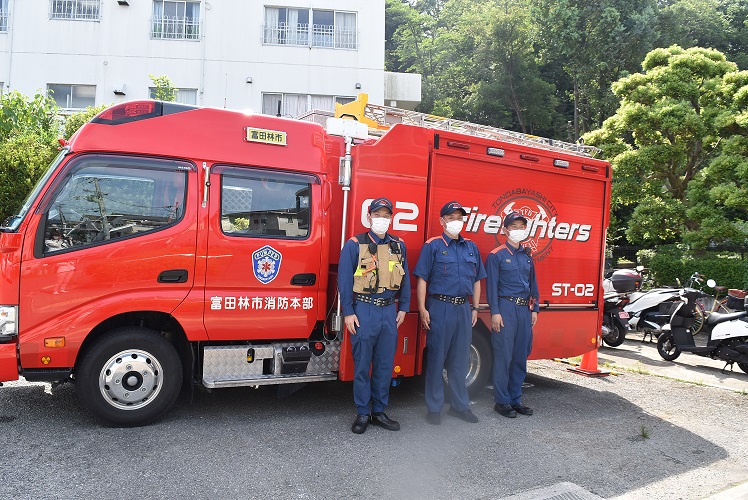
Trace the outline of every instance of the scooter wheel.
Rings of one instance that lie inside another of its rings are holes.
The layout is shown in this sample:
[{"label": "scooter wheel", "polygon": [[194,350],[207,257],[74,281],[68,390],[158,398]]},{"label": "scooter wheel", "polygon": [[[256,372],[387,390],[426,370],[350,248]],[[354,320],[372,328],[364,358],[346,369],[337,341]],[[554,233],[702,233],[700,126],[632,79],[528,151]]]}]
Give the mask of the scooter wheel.
[{"label": "scooter wheel", "polygon": [[624,342],[625,338],[625,331],[617,324],[613,324],[609,326],[609,333],[602,336],[602,339],[605,344],[611,347],[618,347]]},{"label": "scooter wheel", "polygon": [[738,363],[738,365],[741,369],[743,371],[746,373],[748,373],[748,363]]},{"label": "scooter wheel", "polygon": [[681,350],[675,345],[672,333],[668,332],[667,333],[663,333],[658,337],[657,346],[658,352],[663,359],[668,361],[672,361],[679,357]]}]

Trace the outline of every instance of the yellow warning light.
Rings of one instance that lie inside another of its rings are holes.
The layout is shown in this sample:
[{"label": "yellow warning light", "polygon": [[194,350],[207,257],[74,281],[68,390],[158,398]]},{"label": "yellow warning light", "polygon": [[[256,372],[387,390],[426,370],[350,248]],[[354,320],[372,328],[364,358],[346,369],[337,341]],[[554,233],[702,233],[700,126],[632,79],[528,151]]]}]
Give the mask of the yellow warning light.
[{"label": "yellow warning light", "polygon": [[65,346],[65,337],[53,337],[49,338],[44,338],[44,346],[47,348],[61,348]]},{"label": "yellow warning light", "polygon": [[41,358],[41,362],[45,365],[49,364],[51,362],[51,358],[49,356],[45,356]]},{"label": "yellow warning light", "polygon": [[591,339],[591,343],[595,344],[597,342],[597,338],[596,337]]},{"label": "yellow warning light", "polygon": [[401,371],[401,367],[398,365],[394,367],[394,372],[396,373],[400,373]]}]

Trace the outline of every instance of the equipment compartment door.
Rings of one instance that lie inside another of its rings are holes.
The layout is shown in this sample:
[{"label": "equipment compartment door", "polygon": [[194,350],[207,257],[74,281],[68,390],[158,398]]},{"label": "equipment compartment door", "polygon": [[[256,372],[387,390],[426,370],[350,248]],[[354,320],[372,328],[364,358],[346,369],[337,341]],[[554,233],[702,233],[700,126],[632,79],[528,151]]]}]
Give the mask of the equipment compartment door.
[{"label": "equipment compartment door", "polygon": [[205,326],[210,340],[240,340],[308,338],[318,319],[318,312],[324,309],[323,298],[319,292],[321,283],[327,283],[320,276],[322,220],[314,215],[313,204],[320,205],[321,192],[319,179],[311,175],[273,172],[267,170],[222,166],[214,168],[211,175],[208,244],[204,315]]}]

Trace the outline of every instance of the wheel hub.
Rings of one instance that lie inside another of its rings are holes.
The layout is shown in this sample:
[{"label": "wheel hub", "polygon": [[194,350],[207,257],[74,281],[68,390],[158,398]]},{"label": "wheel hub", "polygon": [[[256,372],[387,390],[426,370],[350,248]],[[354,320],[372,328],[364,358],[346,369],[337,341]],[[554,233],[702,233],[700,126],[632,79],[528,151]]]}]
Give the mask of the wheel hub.
[{"label": "wheel hub", "polygon": [[113,355],[103,366],[99,378],[99,387],[106,402],[116,408],[126,410],[135,410],[143,407],[150,403],[160,391],[162,386],[162,367],[158,360],[146,351],[136,350],[126,350]]}]

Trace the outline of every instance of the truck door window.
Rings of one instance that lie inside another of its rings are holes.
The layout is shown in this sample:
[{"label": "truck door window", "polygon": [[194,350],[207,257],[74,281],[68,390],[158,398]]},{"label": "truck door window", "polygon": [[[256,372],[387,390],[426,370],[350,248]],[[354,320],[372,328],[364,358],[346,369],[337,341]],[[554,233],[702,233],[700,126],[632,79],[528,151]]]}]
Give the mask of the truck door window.
[{"label": "truck door window", "polygon": [[49,205],[44,233],[45,253],[103,242],[112,241],[157,230],[180,220],[184,213],[184,205],[187,177],[187,171],[171,169],[167,170],[122,165],[102,162],[94,161],[74,170],[60,187]]},{"label": "truck door window", "polygon": [[259,173],[255,176],[251,175],[233,176],[229,174],[222,175],[221,204],[221,227],[225,234],[241,236],[255,236],[300,239],[305,239],[309,233],[310,216],[309,212],[311,185],[312,179],[303,175],[274,175],[266,173]]}]

